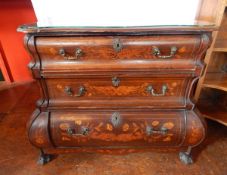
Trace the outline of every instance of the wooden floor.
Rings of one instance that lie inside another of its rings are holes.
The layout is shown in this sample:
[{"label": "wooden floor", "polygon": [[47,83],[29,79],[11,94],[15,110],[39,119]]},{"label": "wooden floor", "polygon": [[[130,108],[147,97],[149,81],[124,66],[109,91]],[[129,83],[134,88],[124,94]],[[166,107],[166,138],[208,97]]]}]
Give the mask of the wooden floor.
[{"label": "wooden floor", "polygon": [[35,102],[39,96],[39,91],[36,84],[33,83],[0,91],[0,175],[94,175],[168,175],[227,175],[227,128],[214,122],[208,121],[208,136],[205,142],[200,146],[193,150],[193,156],[195,160],[194,164],[187,166],[182,164],[178,159],[178,153],[174,152],[168,153],[161,152],[137,153],[125,155],[113,155],[91,154],[84,153],[59,155],[59,156],[47,165],[41,166],[36,163],[39,154],[38,150],[29,144],[25,131],[26,122],[35,107]]}]

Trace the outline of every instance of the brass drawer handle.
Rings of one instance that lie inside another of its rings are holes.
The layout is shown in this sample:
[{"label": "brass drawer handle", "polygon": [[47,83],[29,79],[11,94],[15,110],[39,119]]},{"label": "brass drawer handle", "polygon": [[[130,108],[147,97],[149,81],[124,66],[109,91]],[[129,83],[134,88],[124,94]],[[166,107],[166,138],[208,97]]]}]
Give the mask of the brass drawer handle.
[{"label": "brass drawer handle", "polygon": [[87,136],[89,134],[90,130],[88,127],[81,127],[81,129],[80,133],[76,133],[75,130],[75,129],[69,128],[66,130],[68,131],[66,131],[69,136]]},{"label": "brass drawer handle", "polygon": [[147,135],[156,134],[166,135],[168,133],[168,129],[164,127],[160,127],[162,128],[159,130],[154,130],[154,128],[150,126],[147,126],[146,129],[146,133]]},{"label": "brass drawer handle", "polygon": [[118,87],[120,83],[120,79],[117,77],[113,77],[112,80],[112,84],[114,87]]},{"label": "brass drawer handle", "polygon": [[161,55],[161,53],[158,47],[154,46],[152,49],[152,54],[157,57],[160,58],[164,59],[162,58],[166,59],[164,58],[169,58],[173,57],[176,53],[177,51],[177,47],[173,46],[171,48],[170,55]]},{"label": "brass drawer handle", "polygon": [[62,47],[59,51],[59,54],[64,57],[65,57],[66,54],[64,49]]},{"label": "brass drawer handle", "polygon": [[68,96],[72,96],[79,97],[83,96],[86,90],[84,86],[80,86],[78,92],[78,94],[74,94],[74,93],[71,87],[70,86],[66,86],[64,90],[64,91]]},{"label": "brass drawer handle", "polygon": [[154,89],[151,85],[149,85],[146,90],[147,90],[147,92],[151,94],[153,96],[165,96],[166,93],[168,88],[167,89],[167,85],[163,85],[162,87],[162,91],[161,89],[162,93],[156,93]]},{"label": "brass drawer handle", "polygon": [[83,53],[81,49],[79,48],[77,48],[75,52],[75,56],[77,60],[78,59],[83,56]]},{"label": "brass drawer handle", "polygon": [[71,56],[67,55],[64,49],[62,47],[59,51],[59,54],[63,57],[65,58],[63,59],[70,60],[76,60],[80,59],[83,55],[83,51],[79,48],[76,49],[74,55],[76,56]]}]

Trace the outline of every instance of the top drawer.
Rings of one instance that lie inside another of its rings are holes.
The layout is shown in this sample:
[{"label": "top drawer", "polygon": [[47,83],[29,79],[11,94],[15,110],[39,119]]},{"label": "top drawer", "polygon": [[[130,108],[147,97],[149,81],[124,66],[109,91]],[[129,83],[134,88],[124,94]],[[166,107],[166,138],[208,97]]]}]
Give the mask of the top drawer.
[{"label": "top drawer", "polygon": [[82,70],[86,69],[89,70],[118,69],[134,69],[138,68],[142,69],[159,68],[167,68],[171,69],[174,67],[184,68],[194,64],[193,61],[198,53],[201,37],[200,35],[157,35],[153,36],[95,36],[75,37],[77,36],[69,37],[70,36],[62,37],[37,37],[36,42],[37,50],[42,61],[42,69],[69,69]]}]

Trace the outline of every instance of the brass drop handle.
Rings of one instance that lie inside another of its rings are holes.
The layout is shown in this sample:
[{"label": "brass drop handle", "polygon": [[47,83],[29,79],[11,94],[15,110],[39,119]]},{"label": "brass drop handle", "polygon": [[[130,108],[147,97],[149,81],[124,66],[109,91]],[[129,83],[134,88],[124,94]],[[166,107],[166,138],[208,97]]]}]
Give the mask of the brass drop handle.
[{"label": "brass drop handle", "polygon": [[160,130],[156,130],[151,126],[147,126],[146,129],[146,134],[148,135],[157,134],[166,135],[168,133],[168,129],[164,127],[160,127],[162,128]]},{"label": "brass drop handle", "polygon": [[59,54],[64,57],[65,57],[65,53],[66,54],[64,49],[62,47],[59,51]]},{"label": "brass drop handle", "polygon": [[70,128],[69,127],[66,131],[69,136],[87,136],[89,134],[90,130],[88,127],[81,127],[81,129],[80,133],[76,133],[75,129]]},{"label": "brass drop handle", "polygon": [[163,84],[165,85],[162,85],[161,93],[156,93],[155,90],[152,86],[153,85],[149,85],[146,90],[147,90],[147,92],[151,94],[153,96],[165,96],[166,93],[168,88],[167,85]]},{"label": "brass drop handle", "polygon": [[68,86],[66,86],[64,90],[64,91],[67,95],[72,96],[73,94],[72,88]]},{"label": "brass drop handle", "polygon": [[75,55],[76,59],[79,59],[83,54],[82,50],[79,48],[77,48],[75,52]]},{"label": "brass drop handle", "polygon": [[170,50],[170,54],[168,55],[161,55],[161,53],[158,47],[154,46],[152,49],[152,54],[157,57],[159,58],[166,59],[164,58],[169,58],[173,57],[176,53],[177,51],[177,47],[173,46],[172,46]]},{"label": "brass drop handle", "polygon": [[76,56],[71,56],[66,54],[66,52],[62,47],[59,51],[59,54],[63,57],[65,58],[63,59],[70,60],[77,60],[83,56],[83,51],[79,48],[76,49],[74,55]]},{"label": "brass drop handle", "polygon": [[83,96],[86,90],[84,86],[80,86],[78,92],[78,94],[74,94],[74,93],[71,87],[70,86],[66,86],[64,90],[65,93],[69,96],[73,96],[78,97]]}]

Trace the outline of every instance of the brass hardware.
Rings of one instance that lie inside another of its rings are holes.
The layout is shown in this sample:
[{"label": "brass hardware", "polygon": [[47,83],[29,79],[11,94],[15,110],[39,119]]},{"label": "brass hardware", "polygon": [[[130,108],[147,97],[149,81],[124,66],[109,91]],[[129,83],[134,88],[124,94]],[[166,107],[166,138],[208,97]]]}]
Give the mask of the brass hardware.
[{"label": "brass hardware", "polygon": [[80,86],[79,89],[79,93],[77,95],[73,95],[79,97],[83,95],[85,92],[85,87],[84,86]]},{"label": "brass hardware", "polygon": [[79,48],[77,48],[75,52],[76,59],[79,59],[83,54],[82,50]]},{"label": "brass hardware", "polygon": [[64,57],[65,55],[65,51],[62,47],[59,51],[59,54]]},{"label": "brass hardware", "polygon": [[146,130],[147,135],[156,134],[166,135],[168,131],[168,129],[164,127],[160,127],[162,128],[159,130],[154,130],[154,128],[150,126],[148,126],[147,125]]},{"label": "brass hardware", "polygon": [[122,50],[122,46],[123,47],[121,42],[120,39],[115,39],[113,42],[113,47],[116,52],[120,52]]},{"label": "brass hardware", "polygon": [[82,55],[83,57],[83,53],[81,49],[79,48],[78,47],[75,51],[75,56],[71,56],[67,54],[67,56],[65,51],[62,47],[59,51],[59,54],[65,58],[63,59],[70,60],[76,60],[80,58]]},{"label": "brass hardware", "polygon": [[227,64],[223,64],[221,67],[221,72],[226,73],[227,73]]},{"label": "brass hardware", "polygon": [[68,131],[66,131],[69,136],[87,136],[89,133],[90,129],[87,127],[82,126],[81,129],[80,133],[76,133],[75,130],[75,129],[69,128],[66,130]]},{"label": "brass hardware", "polygon": [[117,77],[113,77],[112,80],[112,84],[114,87],[118,87],[120,83],[120,79]]},{"label": "brass hardware", "polygon": [[67,130],[67,134],[71,136],[72,135],[74,134],[74,130],[72,128],[68,128]]},{"label": "brass hardware", "polygon": [[64,90],[64,91],[67,95],[72,96],[73,95],[72,88],[68,86],[66,86]]},{"label": "brass hardware", "polygon": [[149,85],[146,90],[147,90],[147,92],[151,94],[153,96],[165,96],[166,92],[168,88],[167,85],[163,85],[162,88],[162,93],[156,93],[154,89],[151,85]]},{"label": "brass hardware", "polygon": [[113,125],[115,127],[119,126],[121,123],[121,117],[119,112],[114,112],[111,117],[111,122]]},{"label": "brass hardware", "polygon": [[81,130],[83,135],[88,135],[90,131],[91,130],[87,127],[82,127]]},{"label": "brass hardware", "polygon": [[74,94],[72,88],[70,86],[66,86],[64,90],[65,93],[70,96],[80,97],[80,96],[84,95],[84,94],[86,90],[84,86],[80,86],[78,92],[78,94]]},{"label": "brass hardware", "polygon": [[164,58],[169,58],[173,57],[176,53],[177,51],[177,47],[173,46],[171,48],[170,55],[161,55],[161,53],[158,47],[154,46],[152,49],[152,54],[157,57],[160,58],[164,59],[162,58],[166,59]]}]

